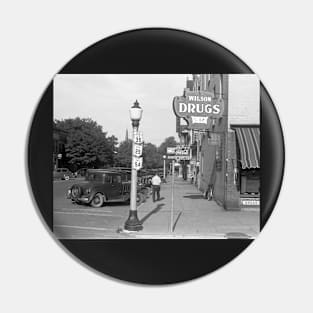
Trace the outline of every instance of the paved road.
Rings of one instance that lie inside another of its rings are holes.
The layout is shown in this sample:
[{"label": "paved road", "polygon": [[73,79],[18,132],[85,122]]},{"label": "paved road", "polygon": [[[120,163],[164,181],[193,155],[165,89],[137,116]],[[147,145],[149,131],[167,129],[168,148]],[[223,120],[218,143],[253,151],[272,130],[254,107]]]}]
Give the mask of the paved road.
[{"label": "paved road", "polygon": [[[123,221],[127,220],[129,209],[129,204],[116,203],[105,206],[101,208],[93,208],[89,206],[83,205],[72,204],[71,200],[67,199],[66,196],[67,189],[76,181],[71,180],[69,181],[55,181],[53,185],[54,187],[53,193],[54,197],[54,232],[58,238],[105,238],[115,237],[119,228],[123,226]],[[79,183],[83,183],[81,180]]]},{"label": "paved road", "polygon": [[[213,201],[204,200],[200,192],[190,183],[177,179],[174,190],[174,209],[171,211],[171,186],[170,182],[161,186],[161,200],[153,204],[151,197],[138,207],[138,216],[143,224],[143,230],[135,234],[128,234],[117,232],[123,227],[129,212],[129,205],[121,203],[110,204],[100,208],[94,208],[84,205],[73,204],[66,196],[67,188],[72,185],[75,181],[62,181],[54,182],[54,231],[58,238],[103,238],[152,238],[162,236],[166,238],[197,238],[219,238],[223,239],[243,236],[255,238],[259,232],[259,211],[226,211]],[[174,225],[171,233],[171,226]]]}]

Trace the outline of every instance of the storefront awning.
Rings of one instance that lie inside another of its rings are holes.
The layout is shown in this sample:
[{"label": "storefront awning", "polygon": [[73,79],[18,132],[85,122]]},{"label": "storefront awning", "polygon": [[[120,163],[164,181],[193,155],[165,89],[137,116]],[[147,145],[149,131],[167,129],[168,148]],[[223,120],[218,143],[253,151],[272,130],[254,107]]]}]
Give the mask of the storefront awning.
[{"label": "storefront awning", "polygon": [[260,131],[259,127],[232,127],[235,131],[238,142],[240,153],[240,160],[242,169],[260,168]]}]

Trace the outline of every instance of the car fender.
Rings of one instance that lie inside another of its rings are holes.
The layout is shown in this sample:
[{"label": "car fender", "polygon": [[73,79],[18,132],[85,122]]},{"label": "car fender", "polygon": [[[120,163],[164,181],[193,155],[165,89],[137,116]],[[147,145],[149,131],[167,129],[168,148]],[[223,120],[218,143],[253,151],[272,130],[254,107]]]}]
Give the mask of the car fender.
[{"label": "car fender", "polygon": [[102,191],[97,189],[95,189],[91,191],[90,195],[89,199],[90,197],[90,203],[96,194],[101,194],[103,196],[104,200],[104,202],[107,202],[107,198],[106,194]]}]

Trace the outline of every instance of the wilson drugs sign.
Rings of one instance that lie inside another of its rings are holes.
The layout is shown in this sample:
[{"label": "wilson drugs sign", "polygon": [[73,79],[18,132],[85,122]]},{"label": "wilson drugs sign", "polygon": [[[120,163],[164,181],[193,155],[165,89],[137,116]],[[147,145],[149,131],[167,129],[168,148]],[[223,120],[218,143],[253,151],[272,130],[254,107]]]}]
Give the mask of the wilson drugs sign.
[{"label": "wilson drugs sign", "polygon": [[175,115],[181,118],[184,118],[188,123],[189,128],[194,129],[209,129],[211,126],[212,119],[218,118],[222,117],[224,110],[224,102],[222,98],[214,98],[211,92],[198,91],[196,92],[186,91],[185,96],[177,97],[173,98],[173,108]]}]

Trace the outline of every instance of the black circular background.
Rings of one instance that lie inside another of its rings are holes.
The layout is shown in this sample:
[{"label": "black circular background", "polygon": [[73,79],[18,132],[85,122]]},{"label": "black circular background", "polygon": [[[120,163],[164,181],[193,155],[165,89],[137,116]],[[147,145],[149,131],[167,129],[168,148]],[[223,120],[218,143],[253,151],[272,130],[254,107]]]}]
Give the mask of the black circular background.
[{"label": "black circular background", "polygon": [[[227,49],[208,39],[191,33],[172,29],[154,28],[135,30],[119,34],[100,41],[80,53],[64,66],[59,74],[94,74],[117,73],[217,73],[234,74],[253,73],[249,67]],[[161,240],[153,239],[115,240],[60,240],[63,245],[76,257],[97,271],[127,281],[148,284],[165,284],[186,281],[211,272],[224,265],[241,253],[253,240],[246,239],[212,240]],[[28,155],[29,178],[34,196],[41,214],[52,232],[53,227],[52,164],[51,160],[53,145],[52,138],[53,104],[53,85],[51,81],[42,97],[34,116],[29,136]],[[262,230],[274,207],[280,190],[284,169],[284,142],[280,122],[272,100],[261,83],[261,213],[260,226]],[[262,265],[258,258],[258,266]]]}]

